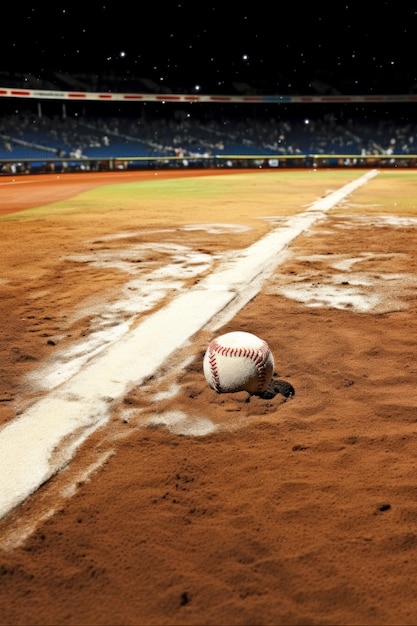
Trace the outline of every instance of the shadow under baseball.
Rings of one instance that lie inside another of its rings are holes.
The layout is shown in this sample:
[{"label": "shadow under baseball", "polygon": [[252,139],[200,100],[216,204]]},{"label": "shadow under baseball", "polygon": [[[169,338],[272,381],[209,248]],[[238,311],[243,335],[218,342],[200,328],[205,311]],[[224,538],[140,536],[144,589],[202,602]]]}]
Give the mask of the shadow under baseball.
[{"label": "shadow under baseball", "polygon": [[[285,399],[291,399],[295,394],[295,390],[293,386],[288,382],[284,380],[279,378],[274,374],[266,389],[261,393],[257,394],[260,398],[269,400],[273,398],[279,394],[285,397]],[[248,402],[250,399],[249,395]]]}]

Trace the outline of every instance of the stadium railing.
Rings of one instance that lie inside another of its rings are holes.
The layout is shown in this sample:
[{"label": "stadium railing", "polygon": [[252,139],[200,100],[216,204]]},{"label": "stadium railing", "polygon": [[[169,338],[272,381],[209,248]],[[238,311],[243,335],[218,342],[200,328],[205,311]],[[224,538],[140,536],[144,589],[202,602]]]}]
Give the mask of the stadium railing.
[{"label": "stadium railing", "polygon": [[188,157],[180,156],[139,157],[95,158],[83,158],[79,159],[54,157],[26,159],[1,159],[0,164],[0,175],[14,175],[77,172],[95,172],[171,169],[205,169],[209,168],[238,169],[275,169],[308,168],[312,169],[327,168],[417,168],[417,155],[339,155],[335,154],[273,155],[243,155],[231,154],[225,155]]}]

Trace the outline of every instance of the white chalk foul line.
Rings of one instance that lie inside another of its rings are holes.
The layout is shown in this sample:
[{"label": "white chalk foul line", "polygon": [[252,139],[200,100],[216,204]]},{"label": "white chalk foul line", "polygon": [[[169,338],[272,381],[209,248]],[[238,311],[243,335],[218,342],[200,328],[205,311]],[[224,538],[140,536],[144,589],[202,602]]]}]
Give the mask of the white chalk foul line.
[{"label": "white chalk foul line", "polygon": [[262,286],[258,276],[274,269],[279,261],[278,256],[294,238],[310,227],[338,202],[376,175],[378,171],[371,171],[337,191],[316,202],[303,213],[288,219],[288,224],[278,228],[224,264],[215,272],[202,281],[193,289],[179,295],[169,305],[150,316],[96,356],[77,373],[30,407],[0,431],[0,518],[4,516],[24,500],[69,462],[79,445],[94,431],[106,423],[112,401],[120,399],[132,388],[155,373],[171,355],[214,318],[218,314],[236,301],[241,308],[248,299],[241,296],[254,282],[256,291]]}]

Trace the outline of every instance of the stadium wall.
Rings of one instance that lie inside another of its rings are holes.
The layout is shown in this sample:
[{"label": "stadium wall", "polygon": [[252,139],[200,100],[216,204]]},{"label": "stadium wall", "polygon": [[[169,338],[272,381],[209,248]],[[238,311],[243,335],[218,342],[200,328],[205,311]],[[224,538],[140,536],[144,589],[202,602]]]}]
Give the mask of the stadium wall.
[{"label": "stadium wall", "polygon": [[271,156],[247,155],[243,156],[233,155],[228,155],[205,158],[163,157],[146,158],[142,157],[97,159],[84,159],[80,160],[51,158],[42,160],[36,159],[23,161],[11,159],[0,161],[0,175],[14,175],[56,173],[62,174],[73,172],[97,172],[120,171],[174,169],[205,169],[209,168],[238,169],[293,169],[308,168],[312,169],[333,168],[417,168],[417,155],[400,156],[396,155],[384,156],[384,155],[361,157],[354,155],[331,155],[283,155]]},{"label": "stadium wall", "polygon": [[[116,156],[95,158],[64,158],[52,154],[45,158],[1,158],[0,163],[0,174],[62,173],[78,171],[110,171],[144,169],[190,168],[249,168],[253,169],[292,168],[378,167],[413,168],[417,166],[417,154],[374,154],[370,155],[346,154],[253,154],[230,153],[221,155],[171,156],[160,155],[148,156],[126,156],[120,153]],[[398,95],[310,95],[300,96],[278,95],[250,96],[222,95],[118,93],[102,93],[3,88],[0,87],[0,99],[12,101],[38,103],[39,108],[47,101],[58,103],[79,102],[102,103],[106,102],[121,103],[155,103],[164,104],[187,103],[191,105],[195,103],[218,105],[309,105],[318,104],[324,106],[330,105],[377,104],[412,106],[417,100],[417,95],[412,94]]]}]

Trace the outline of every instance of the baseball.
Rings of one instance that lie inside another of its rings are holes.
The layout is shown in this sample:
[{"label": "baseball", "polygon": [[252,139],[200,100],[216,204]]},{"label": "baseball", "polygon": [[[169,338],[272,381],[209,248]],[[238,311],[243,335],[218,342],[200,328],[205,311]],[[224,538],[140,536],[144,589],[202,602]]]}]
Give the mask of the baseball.
[{"label": "baseball", "polygon": [[211,341],[204,356],[203,365],[204,374],[209,386],[218,393],[229,393],[245,391],[252,395],[261,394],[266,388],[271,379],[274,367],[274,359],[269,347],[265,341],[253,334],[241,331],[235,331],[219,336]]}]

